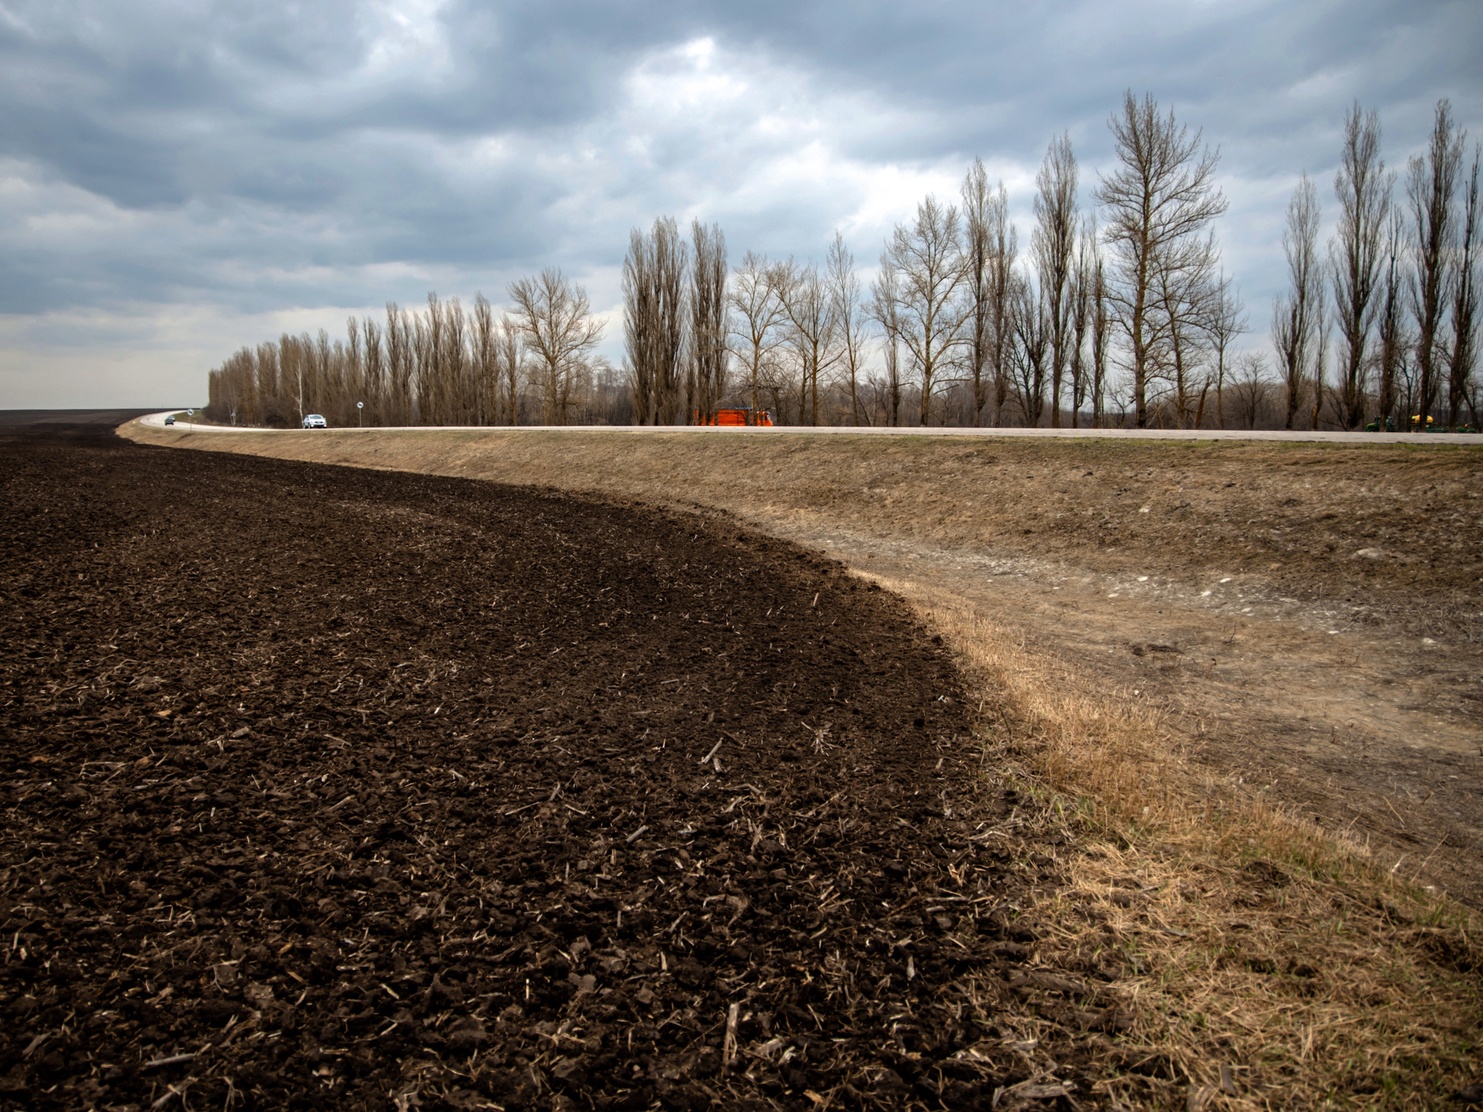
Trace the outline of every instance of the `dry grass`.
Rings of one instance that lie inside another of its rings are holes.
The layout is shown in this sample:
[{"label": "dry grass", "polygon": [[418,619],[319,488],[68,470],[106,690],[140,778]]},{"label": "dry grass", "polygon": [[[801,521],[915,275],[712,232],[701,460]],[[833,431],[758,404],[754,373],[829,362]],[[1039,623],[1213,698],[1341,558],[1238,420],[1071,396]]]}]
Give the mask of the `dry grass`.
[{"label": "dry grass", "polygon": [[1451,1093],[1476,1080],[1483,1018],[1483,958],[1477,917],[1377,868],[1357,849],[1257,799],[1242,798],[1191,761],[1162,711],[1128,696],[1090,691],[1058,661],[1033,650],[953,596],[912,580],[881,581],[904,596],[960,651],[980,692],[1003,707],[987,737],[999,766],[1018,764],[1018,778],[1061,813],[1076,837],[1061,859],[1067,882],[1034,909],[1050,931],[1042,947],[1119,973],[1111,991],[1134,1019],[1128,1031],[1102,1045],[1103,1064],[1115,1073],[1103,1092],[1122,1106],[1220,1109],[1429,1108],[1447,1105]]},{"label": "dry grass", "polygon": [[[907,598],[956,648],[984,698],[986,739],[998,767],[1041,798],[1071,836],[1056,853],[1066,881],[1036,908],[1045,948],[1115,973],[1107,990],[1130,1019],[1115,1035],[1094,1038],[1109,1104],[1187,1109],[1426,1108],[1450,1106],[1450,1093],[1478,1080],[1483,1006],[1478,917],[1374,865],[1360,848],[1233,787],[1190,758],[1185,733],[1162,706],[1123,690],[1098,689],[1096,680],[988,616],[938,582],[894,577],[881,581]],[[1150,553],[1236,562],[1228,569],[1295,567],[1305,551],[1353,551],[1381,519],[1405,526],[1395,542],[1415,545],[1417,574],[1408,583],[1366,564],[1313,573],[1372,577],[1370,587],[1443,612],[1477,604],[1476,552],[1465,552],[1446,582],[1421,564],[1429,547],[1474,541],[1428,512],[1432,501],[1479,497],[1483,452],[1401,447],[1368,451],[1282,446],[1117,446],[1093,442],[938,444],[921,439],[781,438],[436,432],[208,436],[146,430],[133,435],[149,441],[542,485],[722,509],[766,528],[812,519],[836,530],[933,546],[988,545],[1062,560],[1079,557],[1125,484],[1153,491],[1153,507],[1193,513],[1223,497],[1226,517],[1206,514],[1200,545],[1173,546],[1154,513],[1118,518],[1117,548],[1095,558],[1134,565]],[[1264,500],[1278,539],[1252,546],[1249,519]],[[1254,460],[1273,489],[1230,490]],[[1098,474],[1079,486],[1065,477]]]}]

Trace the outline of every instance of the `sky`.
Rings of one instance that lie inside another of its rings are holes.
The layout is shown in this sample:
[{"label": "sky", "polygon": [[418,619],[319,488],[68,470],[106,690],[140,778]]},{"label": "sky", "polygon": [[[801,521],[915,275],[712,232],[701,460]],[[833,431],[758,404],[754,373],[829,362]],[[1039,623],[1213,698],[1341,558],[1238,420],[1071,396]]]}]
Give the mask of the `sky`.
[{"label": "sky", "polygon": [[1483,137],[1483,4],[1476,0],[1100,0],[708,3],[650,0],[482,2],[475,0],[0,0],[0,409],[201,405],[208,371],[240,347],[305,329],[343,336],[346,317],[423,303],[428,293],[504,303],[509,282],[554,265],[582,285],[608,323],[602,351],[617,363],[622,345],[620,270],[630,230],[666,215],[721,224],[733,264],[747,251],[821,261],[837,229],[869,277],[885,238],[930,193],[950,202],[975,156],[1006,186],[1022,245],[1029,242],[1034,175],[1053,136],[1068,133],[1080,164],[1080,202],[1090,212],[1098,174],[1112,169],[1108,120],[1127,90],[1151,96],[1220,153],[1219,182],[1230,208],[1215,226],[1225,263],[1248,309],[1247,348],[1266,346],[1273,299],[1285,285],[1280,231],[1300,174],[1314,177],[1329,226],[1344,114],[1355,101],[1380,115],[1386,163],[1399,171],[1424,147],[1438,98],[1448,98],[1471,143]]}]

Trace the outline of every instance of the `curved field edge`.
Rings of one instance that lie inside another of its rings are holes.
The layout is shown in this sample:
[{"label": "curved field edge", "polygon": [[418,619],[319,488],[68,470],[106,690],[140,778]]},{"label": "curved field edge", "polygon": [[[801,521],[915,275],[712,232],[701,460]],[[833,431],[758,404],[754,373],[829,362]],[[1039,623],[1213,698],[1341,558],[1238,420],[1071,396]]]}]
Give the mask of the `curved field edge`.
[{"label": "curved field edge", "polygon": [[11,544],[0,565],[13,605],[0,609],[0,706],[0,924],[9,943],[0,966],[0,1108],[159,1107],[190,1089],[183,1106],[345,1106],[798,1107],[806,1088],[855,1106],[962,1105],[1054,1074],[1088,1092],[1085,1016],[1104,1022],[1097,985],[1119,968],[1022,971],[1036,932],[1019,914],[1032,887],[1058,883],[995,781],[979,775],[981,753],[957,663],[900,599],[791,544],[694,513],[482,482],[32,435],[0,439],[0,517]]},{"label": "curved field edge", "polygon": [[[914,436],[703,435],[716,430],[655,430],[623,436],[581,430],[441,429],[274,431],[165,429],[131,421],[119,431],[128,438],[160,444],[589,491],[664,503],[711,506],[772,529],[809,516],[834,528],[953,549],[987,546],[1041,560],[1087,561],[1110,570],[1139,570],[1152,551],[1172,573],[1204,570],[1215,552],[1234,576],[1256,579],[1273,594],[1307,591],[1325,595],[1359,592],[1385,609],[1380,617],[1434,631],[1458,621],[1473,630],[1483,618],[1483,543],[1467,526],[1483,508],[1483,445],[1403,444],[1348,445],[1225,441],[969,439]],[[1376,558],[1344,559],[1374,546],[1382,532],[1392,548]]]},{"label": "curved field edge", "polygon": [[[1157,709],[1109,690],[980,612],[965,598],[928,578],[877,577],[944,633],[979,688],[985,742],[1063,821],[1067,837],[1045,847],[1069,877],[1063,889],[1042,893],[1046,957],[1114,951],[1140,973],[1123,988],[1129,1023],[1104,1045],[1108,1098],[1138,1105],[1188,1108],[1435,1107],[1477,1081],[1483,1001],[1477,915],[1378,865],[1341,837],[1331,836],[1262,799],[1238,793],[1190,759],[1185,737]],[[1013,463],[1038,450],[1091,452],[1097,468],[1120,467],[1133,483],[1143,470],[1169,460],[1169,445],[934,444],[910,437],[858,451],[849,438],[703,441],[678,433],[619,439],[574,433],[415,430],[345,436],[236,433],[231,438],[128,425],[125,436],[153,443],[528,484],[721,510],[764,529],[789,515],[814,512],[847,524],[935,540],[975,530],[975,514],[944,495],[977,451]],[[1483,452],[1407,447],[1339,450],[1377,452],[1432,487],[1469,483]],[[1373,490],[1310,492],[1338,529],[1365,529],[1345,500],[1391,504]],[[1462,567],[1413,600],[1420,608],[1477,604]],[[1000,506],[994,528],[1032,530],[1066,506]],[[1298,469],[1324,449],[1265,448]],[[1273,514],[1311,512],[1298,482],[1293,507],[1274,507]],[[1418,549],[1439,543],[1424,519],[1415,530]],[[1231,452],[1206,446],[1175,446],[1174,452]]]}]

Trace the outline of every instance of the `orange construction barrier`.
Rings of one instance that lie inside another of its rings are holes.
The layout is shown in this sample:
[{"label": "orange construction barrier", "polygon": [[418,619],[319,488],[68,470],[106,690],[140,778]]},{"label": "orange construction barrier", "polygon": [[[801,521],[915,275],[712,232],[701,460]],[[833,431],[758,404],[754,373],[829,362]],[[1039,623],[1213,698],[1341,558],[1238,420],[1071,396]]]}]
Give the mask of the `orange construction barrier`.
[{"label": "orange construction barrier", "polygon": [[718,409],[714,417],[709,419],[702,417],[698,410],[694,412],[694,423],[698,425],[731,426],[761,426],[770,427],[774,424],[769,410],[758,410],[754,419],[754,411],[749,407],[742,408],[726,408]]}]

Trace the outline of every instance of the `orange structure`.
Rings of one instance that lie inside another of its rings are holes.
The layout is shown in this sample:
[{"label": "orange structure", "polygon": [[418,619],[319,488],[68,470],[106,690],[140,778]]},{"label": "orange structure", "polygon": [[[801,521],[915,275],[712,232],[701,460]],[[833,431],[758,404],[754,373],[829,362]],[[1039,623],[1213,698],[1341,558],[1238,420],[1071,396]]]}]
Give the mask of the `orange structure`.
[{"label": "orange structure", "polygon": [[723,408],[717,410],[714,418],[705,418],[696,410],[694,414],[694,422],[699,425],[734,426],[762,426],[771,427],[774,423],[768,410],[757,411],[755,418],[753,410],[749,407],[744,408]]}]

